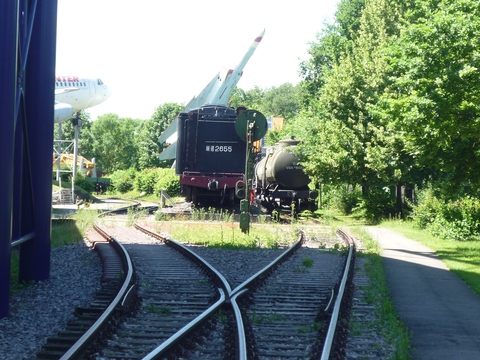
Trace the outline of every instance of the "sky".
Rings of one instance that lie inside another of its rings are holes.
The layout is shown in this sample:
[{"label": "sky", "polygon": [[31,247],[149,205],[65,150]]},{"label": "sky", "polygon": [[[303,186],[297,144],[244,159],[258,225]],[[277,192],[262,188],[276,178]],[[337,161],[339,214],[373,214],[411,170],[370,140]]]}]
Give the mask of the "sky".
[{"label": "sky", "polygon": [[257,86],[263,88],[277,87],[288,82],[295,84],[300,80],[298,73],[300,61],[308,59],[309,43],[313,42],[326,23],[331,24],[338,0],[300,0],[292,1],[246,0],[239,1],[223,0],[179,0],[175,1],[155,0],[58,0],[56,75],[100,78],[111,89],[112,95],[106,102],[86,110],[93,120],[106,113],[114,113],[122,117],[149,119],[157,107],[166,102],[186,103],[201,91],[218,72],[235,68],[256,37],[265,29],[265,36],[244,69],[243,75],[237,86],[247,91]]}]

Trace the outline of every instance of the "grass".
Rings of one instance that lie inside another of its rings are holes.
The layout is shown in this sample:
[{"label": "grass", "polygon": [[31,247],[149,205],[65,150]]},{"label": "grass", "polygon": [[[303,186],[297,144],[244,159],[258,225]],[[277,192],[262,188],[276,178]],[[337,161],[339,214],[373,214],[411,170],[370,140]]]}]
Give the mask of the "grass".
[{"label": "grass", "polygon": [[105,196],[113,196],[121,198],[127,200],[138,200],[150,202],[160,203],[160,197],[153,194],[148,194],[146,195],[136,190],[131,191],[124,193],[110,192],[106,192]]},{"label": "grass", "polygon": [[96,210],[79,209],[73,217],[73,221],[67,221],[52,227],[51,246],[53,248],[76,243],[83,239],[88,229],[92,227],[95,220],[98,214]]},{"label": "grass", "polygon": [[277,225],[251,224],[250,233],[244,234],[239,228],[238,223],[232,222],[224,222],[210,221],[206,222],[188,221],[167,221],[165,222],[156,222],[156,232],[167,232],[171,238],[177,241],[191,244],[228,249],[244,249],[267,248],[273,249],[292,244],[297,238],[297,233],[296,229],[287,230],[283,227]]},{"label": "grass", "polygon": [[[380,257],[381,250],[377,242],[368,234],[364,231],[354,227],[353,231],[359,239],[360,237],[363,245],[366,249],[366,252],[358,255],[368,257],[364,269],[370,280],[370,285],[361,288],[365,293],[366,301],[373,305],[377,320],[374,326],[376,332],[383,335],[389,344],[394,346],[395,351],[392,359],[410,359],[409,351],[410,347],[410,335],[407,329],[398,317],[394,306],[390,298],[389,291],[387,284],[381,256]],[[357,333],[361,332],[364,325],[353,323],[349,325]]]},{"label": "grass", "polygon": [[451,240],[444,240],[433,236],[426,231],[415,227],[413,223],[402,221],[391,220],[383,222],[380,226],[393,230],[434,250],[450,270],[466,282],[471,289],[478,295],[480,295],[480,242],[472,240],[459,241]]},{"label": "grass", "polygon": [[[85,236],[87,230],[92,227],[97,215],[96,211],[80,209],[73,217],[73,221],[66,221],[57,225],[52,227],[51,240],[51,247],[54,248],[76,243],[82,240]],[[22,284],[18,282],[19,264],[19,256],[18,249],[13,249],[11,257],[10,276],[11,292],[14,293],[28,286],[30,284]]]}]

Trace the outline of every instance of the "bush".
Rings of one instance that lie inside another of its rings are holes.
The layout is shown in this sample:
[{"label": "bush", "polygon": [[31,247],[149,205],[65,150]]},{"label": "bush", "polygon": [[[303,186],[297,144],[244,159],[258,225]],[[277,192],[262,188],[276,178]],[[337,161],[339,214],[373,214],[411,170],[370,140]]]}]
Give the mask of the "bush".
[{"label": "bush", "polygon": [[326,185],[322,186],[322,201],[324,207],[333,208],[338,210],[342,213],[346,215],[351,214],[354,209],[357,208],[361,201],[362,194],[360,189],[353,188],[349,186],[333,187]]},{"label": "bush", "polygon": [[85,174],[82,174],[84,173],[80,171],[76,173],[76,178],[75,176],[74,184],[89,193],[92,193],[94,190],[94,184],[86,178]]},{"label": "bush", "polygon": [[110,177],[111,181],[111,185],[115,191],[122,193],[126,193],[134,188],[134,182],[136,175],[135,169],[131,169],[125,170],[118,170],[113,173]]},{"label": "bush", "polygon": [[159,169],[146,169],[137,174],[135,181],[135,189],[146,194],[154,194],[156,184],[159,180],[160,176]]},{"label": "bush", "polygon": [[157,168],[158,174],[158,181],[155,186],[155,195],[160,196],[162,190],[166,190],[168,194],[172,196],[176,195],[180,193],[180,180],[178,175],[176,175],[174,169]]},{"label": "bush", "polygon": [[359,207],[354,211],[358,211],[365,219],[375,222],[383,218],[386,218],[395,213],[395,197],[393,196],[388,188],[382,188],[378,189],[371,189],[367,194],[363,196],[362,200],[359,205]]},{"label": "bush", "polygon": [[435,236],[448,240],[467,240],[477,238],[480,234],[480,199],[467,196],[451,201],[445,201],[436,197],[431,189],[425,189],[419,193],[419,202],[414,206],[413,221],[420,227],[426,229]]}]

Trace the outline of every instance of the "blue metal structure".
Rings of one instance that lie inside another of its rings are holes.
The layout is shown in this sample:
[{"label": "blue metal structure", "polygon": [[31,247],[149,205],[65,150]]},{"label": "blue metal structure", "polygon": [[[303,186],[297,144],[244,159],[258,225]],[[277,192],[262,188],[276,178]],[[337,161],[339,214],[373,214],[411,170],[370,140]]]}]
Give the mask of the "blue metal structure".
[{"label": "blue metal structure", "polygon": [[51,204],[52,171],[51,173],[54,115],[54,92],[57,12],[57,0],[2,0],[0,4],[0,104],[0,162],[2,166],[0,177],[0,317],[8,317],[9,309],[11,252],[14,247],[19,248],[19,281],[38,281],[48,279],[50,271]]}]

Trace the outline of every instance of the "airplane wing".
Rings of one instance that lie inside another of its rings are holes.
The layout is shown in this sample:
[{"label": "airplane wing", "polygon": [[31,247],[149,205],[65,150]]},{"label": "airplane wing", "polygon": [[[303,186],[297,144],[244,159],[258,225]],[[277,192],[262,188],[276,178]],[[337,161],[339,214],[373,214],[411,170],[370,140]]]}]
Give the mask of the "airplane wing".
[{"label": "airplane wing", "polygon": [[171,136],[175,134],[177,130],[177,122],[178,122],[177,118],[175,118],[172,123],[168,126],[160,136],[159,139],[159,143],[162,144],[166,142],[168,143],[172,143],[171,142],[167,142]]},{"label": "airplane wing", "polygon": [[208,98],[210,94],[220,87],[221,82],[220,71],[198,95],[193,97],[190,101],[185,107],[183,111],[183,112],[187,112],[191,109],[199,107],[207,103]]},{"label": "airplane wing", "polygon": [[175,142],[169,146],[160,154],[159,159],[162,160],[166,160],[175,159],[176,157],[176,147],[177,143]]},{"label": "airplane wing", "polygon": [[[220,105],[227,106],[231,94],[243,73],[243,69],[246,64],[263,38],[265,31],[264,29],[255,39],[240,62],[235,68],[234,70],[229,70],[225,76],[226,77],[222,80],[219,72],[202,91],[198,96],[192,98],[182,112],[186,112],[194,108],[209,104]],[[173,150],[167,154],[163,155],[171,146],[176,144],[176,126],[177,121],[175,119],[160,136],[159,139],[160,143],[164,143],[168,140],[172,145],[163,151],[160,155],[160,159],[164,160],[169,159],[174,159],[176,154]]]},{"label": "airplane wing", "polygon": [[[198,107],[205,104],[208,96],[214,88],[218,88],[221,80],[220,77],[220,73],[218,73],[202,91],[199,95],[193,97],[190,101],[184,108],[181,112],[187,112],[191,109]],[[159,138],[159,143],[161,144],[165,143],[172,144],[176,142],[176,136],[175,136],[177,129],[177,117],[172,122],[164,131]],[[172,151],[168,154],[173,156],[171,159],[175,158],[175,153],[176,152]],[[170,158],[162,158],[163,153],[162,151],[160,160],[165,160]],[[165,152],[168,148],[163,151]]]},{"label": "airplane wing", "polygon": [[55,95],[57,95],[70,92],[80,90],[77,88],[63,88],[61,89],[55,89]]}]

